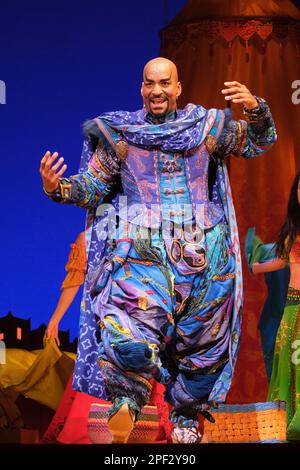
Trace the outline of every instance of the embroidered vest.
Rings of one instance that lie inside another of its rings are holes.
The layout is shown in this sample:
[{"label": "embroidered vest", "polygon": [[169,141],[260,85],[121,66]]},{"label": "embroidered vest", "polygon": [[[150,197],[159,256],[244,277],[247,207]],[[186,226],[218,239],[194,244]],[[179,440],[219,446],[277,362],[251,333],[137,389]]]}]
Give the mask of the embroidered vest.
[{"label": "embroidered vest", "polygon": [[[159,159],[163,153],[159,150],[149,150],[129,145],[127,157],[122,159],[120,171],[124,194],[127,198],[127,210],[120,211],[120,217],[132,223],[146,227],[159,228],[162,222],[162,214],[161,205],[162,201],[161,188],[161,175],[159,171]],[[207,117],[207,124],[202,141],[192,154],[184,154],[183,159],[185,168],[186,182],[189,193],[189,199],[191,206],[192,217],[202,228],[207,229],[214,227],[223,217],[224,213],[221,199],[218,195],[217,186],[213,187],[211,192],[215,195],[214,200],[210,200],[208,182],[209,164],[213,147],[210,140],[216,141],[222,130],[224,119],[224,112],[219,110],[211,109]]]}]

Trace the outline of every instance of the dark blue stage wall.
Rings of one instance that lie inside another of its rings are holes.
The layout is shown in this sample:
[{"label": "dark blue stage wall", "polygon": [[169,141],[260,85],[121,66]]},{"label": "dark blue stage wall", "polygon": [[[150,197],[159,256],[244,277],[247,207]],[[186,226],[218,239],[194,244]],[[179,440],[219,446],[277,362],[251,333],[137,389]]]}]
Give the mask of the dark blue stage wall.
[{"label": "dark blue stage wall", "polygon": [[[31,318],[33,328],[47,322],[55,307],[65,273],[64,268],[69,250],[69,245],[84,227],[85,211],[79,208],[54,204],[43,195],[39,172],[39,161],[46,150],[59,151],[68,164],[67,175],[77,173],[82,143],[81,125],[84,120],[105,111],[121,109],[134,110],[141,107],[140,87],[142,66],[149,59],[158,55],[160,46],[158,32],[164,25],[164,0],[140,1],[69,0],[15,1],[0,2],[0,80],[6,84],[6,104],[0,104],[1,203],[1,241],[0,316],[4,316],[10,309],[16,317]],[[70,328],[72,337],[77,336],[80,294],[61,324],[62,329]],[[185,0],[169,0],[169,18],[173,17],[185,3]]]}]

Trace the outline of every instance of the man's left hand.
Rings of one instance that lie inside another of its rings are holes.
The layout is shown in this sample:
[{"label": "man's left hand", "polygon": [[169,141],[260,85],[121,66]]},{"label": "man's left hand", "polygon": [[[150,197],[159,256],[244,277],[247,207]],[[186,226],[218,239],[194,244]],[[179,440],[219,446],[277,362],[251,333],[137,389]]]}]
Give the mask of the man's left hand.
[{"label": "man's left hand", "polygon": [[242,103],[244,107],[251,110],[257,107],[258,103],[256,99],[247,88],[246,86],[236,81],[230,82],[224,82],[224,84],[227,88],[222,90],[222,92],[225,96],[225,101],[231,101],[234,103]]}]

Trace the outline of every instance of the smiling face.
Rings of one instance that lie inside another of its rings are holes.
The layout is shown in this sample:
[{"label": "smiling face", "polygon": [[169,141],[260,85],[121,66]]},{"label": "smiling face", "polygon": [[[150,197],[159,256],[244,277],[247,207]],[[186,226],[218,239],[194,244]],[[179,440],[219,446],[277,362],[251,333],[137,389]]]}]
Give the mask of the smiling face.
[{"label": "smiling face", "polygon": [[141,91],[145,107],[151,114],[157,117],[161,117],[176,110],[178,97],[181,93],[181,85],[178,79],[177,69],[174,63],[165,58],[156,58],[147,63],[144,69],[143,80]]}]

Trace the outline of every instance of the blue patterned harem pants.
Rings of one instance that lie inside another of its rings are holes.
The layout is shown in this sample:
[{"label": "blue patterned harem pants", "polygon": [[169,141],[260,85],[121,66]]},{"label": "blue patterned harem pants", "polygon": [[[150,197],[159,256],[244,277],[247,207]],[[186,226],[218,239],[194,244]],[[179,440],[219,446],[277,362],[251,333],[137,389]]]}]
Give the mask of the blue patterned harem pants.
[{"label": "blue patterned harem pants", "polygon": [[205,233],[208,266],[200,272],[187,275],[181,275],[168,257],[162,240],[155,242],[136,240],[119,243],[114,254],[114,265],[109,260],[103,263],[102,274],[98,280],[98,286],[101,285],[100,293],[95,297],[94,304],[95,313],[99,316],[99,323],[102,330],[98,364],[101,368],[108,394],[112,401],[121,401],[124,397],[132,402],[132,406],[138,411],[149,401],[151,388],[149,381],[152,377],[166,385],[166,399],[173,407],[176,415],[194,420],[201,404],[206,403],[212,389],[228,359],[231,320],[234,298],[234,278],[235,258],[230,249],[230,241],[227,228],[223,223]]}]

